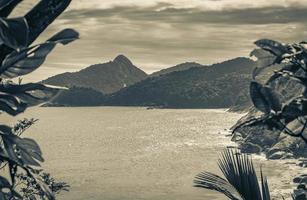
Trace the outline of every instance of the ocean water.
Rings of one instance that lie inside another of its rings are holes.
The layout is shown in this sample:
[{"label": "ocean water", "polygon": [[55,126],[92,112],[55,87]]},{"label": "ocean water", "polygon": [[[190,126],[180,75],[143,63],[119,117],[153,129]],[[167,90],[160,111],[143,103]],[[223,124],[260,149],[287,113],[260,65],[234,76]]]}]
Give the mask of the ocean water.
[{"label": "ocean water", "polygon": [[[40,118],[38,122],[27,131],[23,136],[35,138],[41,146],[45,160],[43,167],[59,180],[67,182],[71,185],[70,192],[64,192],[58,196],[58,199],[67,200],[185,200],[222,200],[227,198],[215,192],[193,187],[193,180],[196,174],[204,170],[220,174],[217,164],[217,160],[221,151],[227,146],[234,145],[227,136],[229,128],[243,115],[225,112],[225,110],[154,109],[117,107],[98,107],[93,108],[32,108],[20,116],[13,118],[1,115],[2,121],[13,124],[16,120],[26,117]],[[293,166],[284,165],[277,161],[267,161],[259,155],[255,160],[257,169],[262,164],[264,173],[268,175],[270,185],[277,195],[281,188],[283,192],[288,192],[291,173],[283,173],[287,171],[294,171]]]}]

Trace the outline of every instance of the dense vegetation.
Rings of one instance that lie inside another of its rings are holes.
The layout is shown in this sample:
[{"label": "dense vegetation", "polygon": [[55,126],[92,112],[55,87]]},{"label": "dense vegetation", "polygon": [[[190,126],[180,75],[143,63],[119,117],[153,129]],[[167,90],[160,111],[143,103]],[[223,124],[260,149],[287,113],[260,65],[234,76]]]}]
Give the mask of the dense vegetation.
[{"label": "dense vegetation", "polygon": [[[224,108],[236,105],[236,109],[249,107],[250,103],[247,86],[251,79],[250,74],[255,64],[252,60],[244,58],[239,58],[217,64],[210,66],[205,66],[195,63],[184,63],[153,74],[146,78],[144,76],[137,78],[140,70],[135,70],[135,68],[127,58],[119,60],[128,60],[123,62],[120,69],[113,62],[89,67],[76,73],[66,73],[52,77],[42,82],[45,83],[70,87],[70,90],[63,92],[63,94],[54,99],[50,106],[98,106],[103,105],[124,106],[150,106],[180,108]],[[106,88],[113,88],[114,85],[118,85],[116,88],[121,90],[111,94],[101,93]],[[128,79],[137,81],[133,84],[124,86],[123,82]],[[104,77],[107,77],[103,87],[96,83],[104,81]],[[125,77],[125,80],[121,80],[119,85],[118,84],[118,77]],[[91,100],[86,102],[82,96],[86,96]],[[114,73],[110,76],[107,72]],[[114,70],[109,70],[110,67]],[[95,92],[101,92],[100,94]]]},{"label": "dense vegetation", "polygon": [[[247,89],[246,85],[250,80],[250,74],[254,65],[253,61],[243,58],[238,58],[220,64],[216,64],[212,66],[205,67],[196,67],[181,71],[177,71],[170,73],[152,77],[146,79],[120,91],[111,95],[107,100],[106,105],[140,106],[153,106],[177,108],[225,108],[233,105],[239,100],[237,95],[247,93]],[[249,101],[247,94],[240,96],[241,100],[247,102]],[[246,99],[242,100],[242,96]]]},{"label": "dense vegetation", "polygon": [[[306,117],[307,113],[307,62],[307,43],[303,42],[298,44],[282,44],[278,42],[270,40],[260,40],[255,43],[261,48],[253,50],[251,55],[257,57],[259,65],[253,72],[253,80],[250,85],[250,93],[254,106],[263,114],[258,118],[253,118],[239,125],[235,130],[243,126],[256,126],[259,124],[265,124],[269,130],[275,129],[294,137],[299,137],[307,143],[307,134],[306,136],[307,121]],[[303,87],[297,88],[297,92],[293,95],[289,96],[286,92],[282,93],[277,89],[276,85],[280,85],[285,80],[289,82],[294,81],[298,82]],[[274,72],[272,76],[263,84],[257,81],[257,76],[265,69],[275,65],[280,65],[280,69]]]},{"label": "dense vegetation", "polygon": [[[250,84],[250,93],[251,99],[255,107],[261,114],[256,117],[251,117],[238,125],[233,131],[234,133],[239,129],[243,127],[253,127],[256,132],[258,131],[263,133],[259,139],[258,143],[263,142],[263,137],[269,137],[272,133],[281,135],[282,134],[301,140],[302,144],[301,148],[306,152],[307,138],[307,47],[307,43],[303,42],[296,44],[283,44],[276,41],[265,39],[254,42],[259,48],[252,51],[251,56],[255,56],[258,60],[258,65],[253,72],[253,79]],[[196,186],[220,192],[224,194],[229,198],[235,200],[243,199],[256,200],[270,200],[271,198],[267,182],[261,174],[262,181],[261,186],[262,190],[260,190],[254,168],[250,160],[238,152],[226,151],[219,162],[219,166],[227,180],[211,173],[205,172],[196,177]],[[307,199],[307,192],[305,183],[300,183],[292,199]],[[257,78],[266,70],[277,66],[278,69],[263,83],[264,78]],[[294,85],[293,81],[298,83]],[[298,88],[297,84],[301,85]],[[247,129],[242,129],[243,132]],[[289,142],[288,145],[293,145]]]},{"label": "dense vegetation", "polygon": [[187,62],[185,63],[179,64],[173,67],[171,67],[164,69],[158,71],[151,74],[150,75],[151,77],[164,75],[167,74],[178,71],[183,71],[187,70],[191,68],[204,67],[204,66],[198,63],[192,62]]},{"label": "dense vegetation", "polygon": [[103,104],[101,103],[105,101],[105,95],[104,95],[100,92],[90,88],[76,87],[72,87],[68,89],[70,90],[65,90],[60,93],[50,104],[48,103],[44,106],[57,106],[55,107],[64,106],[98,106]]},{"label": "dense vegetation", "polygon": [[[306,120],[306,82],[304,82],[306,78],[306,45],[304,42],[297,44],[282,44],[278,42],[269,40],[261,40],[256,43],[260,48],[253,51],[252,55],[258,58],[258,67],[254,70],[252,83],[250,84],[251,98],[256,108],[250,112],[234,127],[234,140],[239,142],[240,146],[245,152],[254,153],[264,152],[268,158],[273,159],[287,158],[292,157],[307,156],[306,132],[305,128]],[[263,74],[269,74],[266,79],[263,78]]]},{"label": "dense vegetation", "polygon": [[[54,48],[58,44],[66,45],[78,38],[78,33],[71,29],[66,29],[59,32],[43,43],[30,46],[36,39],[47,27],[51,23],[67,8],[71,1],[69,0],[57,0],[41,1],[23,17],[15,18],[7,18],[13,10],[22,0],[8,0],[6,1],[0,1],[0,56],[1,63],[0,68],[0,111],[15,116],[23,112],[30,106],[38,105],[55,96],[62,89],[47,86],[42,84],[32,83],[22,84],[21,78],[17,84],[11,80],[32,72],[42,65],[47,56]],[[67,188],[66,183],[58,183],[47,173],[43,172],[40,168],[40,163],[44,161],[40,147],[35,140],[28,138],[22,138],[22,133],[32,125],[36,120],[23,120],[13,127],[3,124],[0,125],[0,168],[6,168],[8,173],[9,174],[0,176],[0,199],[55,199],[55,193]]]}]

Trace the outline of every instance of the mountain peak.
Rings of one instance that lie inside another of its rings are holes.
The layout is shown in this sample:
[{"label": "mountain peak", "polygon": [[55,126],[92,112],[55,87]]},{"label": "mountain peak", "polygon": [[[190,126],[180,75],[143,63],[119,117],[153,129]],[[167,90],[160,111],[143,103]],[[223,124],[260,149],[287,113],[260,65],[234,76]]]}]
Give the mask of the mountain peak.
[{"label": "mountain peak", "polygon": [[113,61],[114,62],[125,63],[123,64],[133,65],[131,61],[124,55],[121,54],[117,56]]},{"label": "mountain peak", "polygon": [[129,59],[123,55],[119,55],[112,61],[107,63],[92,65],[79,71],[79,72],[61,74],[51,77],[43,82],[50,85],[71,87],[75,87],[90,88],[98,91],[104,94],[108,94],[116,92],[124,87],[129,86],[146,78],[147,74],[133,65]]}]

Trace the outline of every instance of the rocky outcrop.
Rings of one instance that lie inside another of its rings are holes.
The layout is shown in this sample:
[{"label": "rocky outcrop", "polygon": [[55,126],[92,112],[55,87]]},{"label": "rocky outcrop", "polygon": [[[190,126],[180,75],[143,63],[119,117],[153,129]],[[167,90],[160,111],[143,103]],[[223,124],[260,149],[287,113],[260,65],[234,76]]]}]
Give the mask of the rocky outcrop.
[{"label": "rocky outcrop", "polygon": [[279,131],[268,130],[266,127],[256,126],[254,127],[250,127],[240,128],[233,136],[231,140],[239,143],[239,148],[241,148],[243,152],[250,153],[265,153],[268,159],[285,159],[297,157],[307,157],[307,150],[306,152],[307,145],[302,139],[290,136],[284,133],[280,133]]},{"label": "rocky outcrop", "polygon": [[[300,138],[290,136],[282,132],[275,130],[268,130],[268,127],[259,125],[253,126],[239,128],[233,136],[233,141],[237,141],[239,143],[239,147],[243,149],[244,151],[252,153],[265,153],[268,159],[283,159],[297,157],[307,157],[307,144]],[[282,101],[285,102],[301,93],[302,87],[297,82],[291,81],[285,77],[281,77],[280,79],[272,84],[272,87],[281,94],[283,95]],[[245,121],[250,119],[259,117],[262,113],[258,112],[255,108],[250,108],[248,114],[238,121],[238,122],[233,128]],[[301,130],[301,125],[299,121],[294,121],[291,125],[291,130]],[[261,150],[256,149],[254,145],[258,145]]]},{"label": "rocky outcrop", "polygon": [[307,198],[307,187],[306,189],[307,181],[307,174],[304,174],[294,178],[293,181],[293,182],[298,185],[297,186],[296,190],[294,190],[294,200],[306,200]]}]

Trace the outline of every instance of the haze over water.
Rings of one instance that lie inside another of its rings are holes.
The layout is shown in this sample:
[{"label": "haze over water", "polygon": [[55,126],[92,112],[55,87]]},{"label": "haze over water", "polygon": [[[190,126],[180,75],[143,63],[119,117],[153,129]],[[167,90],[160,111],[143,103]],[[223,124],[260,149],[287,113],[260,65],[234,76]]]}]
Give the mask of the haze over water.
[{"label": "haze over water", "polygon": [[[227,145],[234,145],[226,135],[228,129],[240,118],[241,114],[228,113],[223,110],[200,110],[162,109],[148,110],[144,108],[104,107],[93,108],[35,108],[31,109],[23,115],[16,118],[5,117],[4,122],[14,122],[25,117],[40,118],[39,122],[27,131],[23,136],[36,139],[43,151],[45,160],[43,167],[60,181],[68,182],[71,186],[71,191],[60,195],[58,199],[63,200],[156,200],[222,200],[227,198],[217,193],[192,187],[194,176],[204,170],[220,174],[217,165],[219,154]],[[264,160],[256,159],[256,166],[259,170],[259,165],[264,163],[264,173],[268,175],[269,182],[273,189],[287,189],[291,177],[282,177],[285,170],[289,172],[288,176],[295,172],[287,166],[283,165],[276,161],[261,162]]]}]

